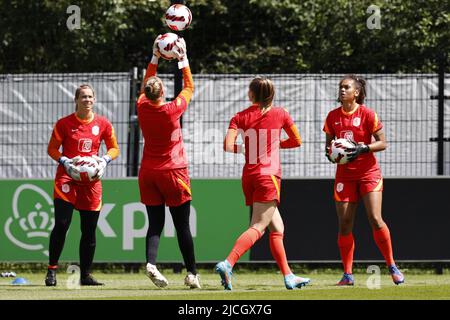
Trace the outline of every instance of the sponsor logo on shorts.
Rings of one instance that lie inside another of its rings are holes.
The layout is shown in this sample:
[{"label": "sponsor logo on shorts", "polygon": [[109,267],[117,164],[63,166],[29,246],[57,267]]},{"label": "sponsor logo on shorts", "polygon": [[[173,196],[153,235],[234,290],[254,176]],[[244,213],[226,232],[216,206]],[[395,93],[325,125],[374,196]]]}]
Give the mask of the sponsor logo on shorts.
[{"label": "sponsor logo on shorts", "polygon": [[67,184],[63,184],[61,189],[62,189],[63,192],[66,193],[70,192],[70,186]]}]

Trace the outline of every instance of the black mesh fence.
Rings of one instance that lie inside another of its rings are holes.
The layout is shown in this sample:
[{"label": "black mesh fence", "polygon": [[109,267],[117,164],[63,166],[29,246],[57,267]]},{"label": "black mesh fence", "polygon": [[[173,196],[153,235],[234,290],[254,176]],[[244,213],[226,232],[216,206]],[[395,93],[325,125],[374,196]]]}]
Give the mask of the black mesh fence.
[{"label": "black mesh fence", "polygon": [[[74,98],[75,90],[80,84],[89,83],[95,88],[97,101],[94,107],[96,113],[107,117],[113,124],[121,151],[127,150],[128,131],[129,123],[128,118],[130,99],[130,75],[126,73],[97,73],[93,74],[30,74],[0,75],[0,178],[32,178],[53,177],[56,170],[56,164],[47,154],[47,146],[55,123],[59,119],[74,112],[75,108]],[[126,173],[127,160],[126,156],[115,160],[108,171],[107,176],[122,176]],[[100,154],[105,154],[105,148],[103,144]]]},{"label": "black mesh fence", "polygon": [[[438,77],[434,74],[411,74],[405,75],[367,74],[362,76],[367,80],[367,96],[365,104],[376,111],[383,124],[389,146],[388,150],[377,154],[384,176],[431,176],[437,174],[437,142],[433,141],[437,136],[438,120],[438,102],[436,97],[438,90]],[[248,84],[255,75],[194,75],[196,92],[188,110],[183,117],[183,134],[190,161],[191,174],[195,177],[211,178],[224,177],[240,177],[244,157],[222,152],[223,138],[230,120],[234,114],[250,105],[247,95]],[[272,79],[276,87],[275,104],[287,108],[298,127],[304,143],[300,149],[282,150],[283,177],[333,176],[335,168],[325,158],[323,153],[325,136],[322,130],[327,113],[338,106],[337,98],[338,84],[343,74],[272,74],[267,76]],[[450,116],[450,104],[446,101],[446,117]],[[448,175],[449,151],[445,158]],[[447,74],[446,85],[450,84],[450,78]],[[450,128],[446,125],[447,133]]]},{"label": "black mesh fence", "polygon": [[[132,116],[138,84],[130,73],[96,73],[92,74],[50,74],[0,75],[0,178],[52,178],[57,164],[47,156],[47,146],[55,120],[74,112],[73,98],[76,87],[85,82],[92,84],[96,91],[96,112],[107,117],[114,126],[122,155],[113,162],[107,173],[107,177],[124,177],[135,172],[129,168],[138,165],[142,154],[142,136],[137,144],[130,140],[130,128],[137,126]],[[380,74],[361,75],[367,80],[367,92],[366,105],[376,111],[383,124],[389,146],[388,150],[377,154],[384,176],[437,176],[438,160],[438,144],[435,140],[438,136],[438,74],[410,74],[402,75]],[[223,139],[230,120],[234,114],[250,105],[247,95],[248,84],[255,75],[251,74],[202,75],[194,75],[195,94],[183,118],[183,136],[190,163],[190,170],[192,178],[219,178],[240,177],[244,157],[222,152]],[[338,106],[337,99],[338,84],[343,74],[268,74],[275,84],[275,104],[287,108],[298,127],[303,140],[302,148],[282,151],[283,177],[332,177],[336,168],[327,162],[323,154],[324,141],[323,124],[327,113]],[[170,74],[159,75],[164,81],[168,99],[173,98],[174,76]],[[450,175],[450,147],[444,142],[444,174]],[[444,100],[444,119],[450,118],[450,100]],[[450,75],[446,73],[444,93],[450,96]],[[450,137],[450,121],[444,122],[444,138]],[[130,163],[130,156],[133,152],[137,154],[137,163]]]}]

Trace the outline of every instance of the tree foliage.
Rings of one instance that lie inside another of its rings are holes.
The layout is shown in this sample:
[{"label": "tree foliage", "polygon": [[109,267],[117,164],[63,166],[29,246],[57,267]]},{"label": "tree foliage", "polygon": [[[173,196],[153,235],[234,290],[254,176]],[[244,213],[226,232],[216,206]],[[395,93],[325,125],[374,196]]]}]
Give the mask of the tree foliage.
[{"label": "tree foliage", "polygon": [[[193,22],[190,28],[182,34],[186,39],[191,67],[194,73],[287,73],[356,72],[363,73],[394,72],[437,72],[439,58],[448,63],[450,47],[450,26],[449,2],[440,0],[421,0],[413,1],[391,0],[378,1],[316,0],[194,0],[186,2],[193,14]],[[81,9],[81,29],[69,30],[65,24],[70,14],[66,13],[67,7],[72,4],[70,0],[0,1],[0,73],[129,71],[134,65],[144,69],[148,61],[153,41],[156,35],[170,31],[164,24],[163,16],[171,1],[127,0],[81,0],[76,3]],[[380,8],[381,29],[368,29],[367,20],[372,16],[367,10],[372,3]],[[160,72],[173,70],[171,63],[161,63]]]}]

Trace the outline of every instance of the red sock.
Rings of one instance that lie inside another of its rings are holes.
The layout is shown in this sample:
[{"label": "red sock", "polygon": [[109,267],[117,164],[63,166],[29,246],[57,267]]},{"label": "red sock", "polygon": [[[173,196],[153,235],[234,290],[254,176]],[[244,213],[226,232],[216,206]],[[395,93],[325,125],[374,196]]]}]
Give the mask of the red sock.
[{"label": "red sock", "polygon": [[261,233],[255,228],[251,227],[244,232],[236,241],[230,253],[226,259],[232,267],[236,263],[243,254],[253,246],[255,242],[261,238]]},{"label": "red sock", "polygon": [[395,264],[393,257],[393,253],[390,234],[388,227],[387,228],[387,225],[382,228],[377,230],[373,229],[373,236],[375,241],[385,260],[388,266]]},{"label": "red sock", "polygon": [[271,232],[270,235],[270,248],[272,255],[276,261],[280,269],[284,276],[288,275],[288,274],[292,273],[287,261],[287,259],[284,246],[283,241],[284,234],[280,232]]},{"label": "red sock", "polygon": [[351,274],[352,274],[352,267],[353,261],[354,247],[355,247],[354,243],[354,239],[352,233],[345,235],[338,234],[338,245],[344,269],[344,273]]}]

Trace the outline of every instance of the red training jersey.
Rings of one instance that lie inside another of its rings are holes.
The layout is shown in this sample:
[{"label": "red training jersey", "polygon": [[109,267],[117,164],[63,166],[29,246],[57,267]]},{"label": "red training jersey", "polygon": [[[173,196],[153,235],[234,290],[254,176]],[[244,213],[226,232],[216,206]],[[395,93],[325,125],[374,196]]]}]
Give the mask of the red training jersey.
[{"label": "red training jersey", "polygon": [[[193,93],[193,82],[191,72],[189,67],[182,68],[184,83],[184,88],[174,100],[168,103],[161,105],[153,105],[151,101],[142,93],[137,102],[137,107],[138,119],[144,139],[144,148],[141,169],[163,170],[183,168],[188,166],[187,158],[183,142],[180,120],[181,116],[186,110]],[[149,64],[146,75],[146,79],[156,74],[156,65]]]},{"label": "red training jersey", "polygon": [[[52,134],[48,147],[48,153],[56,162],[62,155],[71,158],[78,156],[88,156],[97,155],[102,141],[104,139],[107,149],[107,154],[114,160],[119,154],[119,149],[112,124],[105,117],[94,114],[94,117],[88,121],[78,118],[75,113],[71,114],[58,120],[55,125]],[[64,167],[60,164],[57,170],[57,176],[65,173]],[[62,153],[58,150],[62,145]]]},{"label": "red training jersey", "polygon": [[[116,149],[118,152],[118,147],[115,135],[114,130],[111,124],[105,117],[94,114],[92,121],[84,121],[80,119],[74,113],[58,120],[52,133],[52,140],[59,142],[62,147],[62,154],[60,155],[55,155],[55,161],[62,155],[70,158],[77,156],[87,156],[98,155],[98,153],[102,140],[104,140],[108,149]],[[118,154],[111,154],[113,160]]]},{"label": "red training jersey", "polygon": [[141,167],[156,170],[183,168],[187,167],[188,163],[184,147],[180,122],[180,117],[187,108],[186,100],[182,96],[178,97],[174,100],[159,107],[152,107],[150,101],[143,94],[138,101],[138,118],[145,142]]},{"label": "red training jersey", "polygon": [[243,175],[274,175],[281,178],[281,167],[279,154],[281,129],[288,130],[294,125],[292,118],[284,108],[278,107],[273,107],[263,114],[258,105],[255,104],[237,114],[230,120],[229,129],[236,129],[243,138],[245,145],[245,165],[243,169]]},{"label": "red training jersey", "polygon": [[[339,107],[329,112],[325,121],[323,131],[336,138],[345,138],[359,143],[370,144],[372,140],[373,133],[383,128],[383,125],[379,120],[376,112],[363,105],[359,105],[356,109],[351,112],[345,112],[342,106]],[[337,165],[336,178],[346,178],[357,179],[371,174],[380,170],[375,155],[371,152],[360,154],[355,160],[346,164]]]}]

